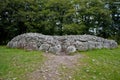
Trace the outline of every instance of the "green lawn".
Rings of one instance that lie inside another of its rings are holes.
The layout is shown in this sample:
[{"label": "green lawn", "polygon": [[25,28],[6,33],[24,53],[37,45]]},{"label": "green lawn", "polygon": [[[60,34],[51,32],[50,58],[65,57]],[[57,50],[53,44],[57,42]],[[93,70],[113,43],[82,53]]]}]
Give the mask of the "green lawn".
[{"label": "green lawn", "polygon": [[[77,69],[72,69],[74,70],[73,72],[74,74],[70,80],[120,80],[120,45],[118,48],[110,50],[111,49],[94,50],[83,52],[79,52],[84,56],[83,58],[79,60],[78,64],[80,64]],[[27,80],[26,77],[26,75],[35,70],[45,61],[45,59],[42,54],[42,52],[36,51],[29,51],[18,49],[10,49],[4,46],[0,46],[0,80]],[[69,73],[71,71],[72,73],[72,70],[68,71],[65,71]]]},{"label": "green lawn", "polygon": [[75,80],[73,79],[78,80],[120,80],[120,46],[116,49],[111,49],[113,50],[108,49],[96,50],[84,52],[79,52],[84,55],[86,55],[84,56],[86,57],[81,60],[80,58],[80,63],[83,65],[81,66],[76,70],[72,80]]},{"label": "green lawn", "polygon": [[0,46],[0,80],[26,80],[26,77],[25,76],[29,73],[33,71],[40,66],[37,65],[41,65],[44,60],[44,58],[42,54],[40,53],[42,52],[36,51],[28,51],[17,49],[11,49],[7,48],[4,46]]}]

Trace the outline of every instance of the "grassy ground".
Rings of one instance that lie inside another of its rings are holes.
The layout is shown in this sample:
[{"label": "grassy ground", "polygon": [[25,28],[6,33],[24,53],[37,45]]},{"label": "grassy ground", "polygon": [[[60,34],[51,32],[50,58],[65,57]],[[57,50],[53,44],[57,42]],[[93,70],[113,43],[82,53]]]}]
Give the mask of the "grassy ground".
[{"label": "grassy ground", "polygon": [[73,78],[70,80],[120,80],[120,46],[116,49],[111,50],[109,49],[96,50],[84,52],[79,52],[84,55],[85,55],[85,58],[79,61],[83,64],[83,65],[79,67],[78,68],[75,72]]},{"label": "grassy ground", "polygon": [[[78,64],[80,64],[81,65],[76,67],[78,68],[74,69],[62,69],[63,73],[64,71],[63,77],[69,77],[67,76],[69,75],[65,76],[65,74],[69,74],[73,73],[72,74],[69,80],[120,80],[120,45],[118,48],[110,50],[111,49],[94,50],[84,52],[80,52],[84,57],[79,60]],[[11,49],[7,48],[4,46],[0,46],[0,80],[27,80],[26,78],[27,74],[31,73],[32,72],[37,69],[37,68],[41,66],[41,65],[45,60],[44,55],[43,57],[42,52],[36,51],[28,51],[17,49]],[[61,79],[64,80],[64,79],[65,78]]]},{"label": "grassy ground", "polygon": [[28,51],[17,49],[10,49],[3,46],[0,46],[0,80],[27,80],[24,78],[26,78],[25,76],[29,73],[33,71],[40,66],[37,65],[41,65],[44,60],[44,58],[42,54],[40,53],[42,52],[34,51]]}]

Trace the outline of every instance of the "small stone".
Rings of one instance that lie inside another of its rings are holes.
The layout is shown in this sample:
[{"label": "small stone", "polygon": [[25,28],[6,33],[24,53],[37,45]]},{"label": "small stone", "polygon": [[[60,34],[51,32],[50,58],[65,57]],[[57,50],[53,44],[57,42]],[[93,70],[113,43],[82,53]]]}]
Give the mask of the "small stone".
[{"label": "small stone", "polygon": [[71,79],[73,77],[70,76],[67,78]]},{"label": "small stone", "polygon": [[88,68],[86,71],[87,72],[89,72]]},{"label": "small stone", "polygon": [[96,76],[91,77],[94,79],[96,79]]},{"label": "small stone", "polygon": [[46,76],[44,76],[42,77],[46,80],[47,79]]},{"label": "small stone", "polygon": [[49,51],[56,54],[59,54],[61,50],[61,45],[57,45],[55,46],[51,47],[50,46]]},{"label": "small stone", "polygon": [[16,77],[11,80],[16,80],[17,78]]},{"label": "small stone", "polygon": [[47,52],[50,46],[49,44],[42,44],[39,48],[39,50],[42,50]]},{"label": "small stone", "polygon": [[66,51],[69,53],[72,53],[76,51],[76,50],[75,46],[69,46]]},{"label": "small stone", "polygon": [[46,72],[50,71],[46,69],[45,72]]},{"label": "small stone", "polygon": [[95,59],[92,59],[93,62],[95,62]]},{"label": "small stone", "polygon": [[61,67],[64,69],[66,69],[66,67],[64,66]]}]

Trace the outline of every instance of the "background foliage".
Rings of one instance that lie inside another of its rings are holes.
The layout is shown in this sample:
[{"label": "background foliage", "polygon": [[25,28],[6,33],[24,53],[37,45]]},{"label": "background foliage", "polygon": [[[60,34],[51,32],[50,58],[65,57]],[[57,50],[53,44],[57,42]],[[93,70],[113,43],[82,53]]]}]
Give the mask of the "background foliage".
[{"label": "background foliage", "polygon": [[90,34],[100,36],[102,37],[115,39],[116,41],[120,42],[120,36],[119,38],[120,32],[120,2],[113,0],[67,0],[0,0],[0,44],[5,44],[11,39],[15,36],[23,33],[30,32],[36,32],[44,34],[55,35],[66,35],[75,34],[73,35],[80,34]]}]

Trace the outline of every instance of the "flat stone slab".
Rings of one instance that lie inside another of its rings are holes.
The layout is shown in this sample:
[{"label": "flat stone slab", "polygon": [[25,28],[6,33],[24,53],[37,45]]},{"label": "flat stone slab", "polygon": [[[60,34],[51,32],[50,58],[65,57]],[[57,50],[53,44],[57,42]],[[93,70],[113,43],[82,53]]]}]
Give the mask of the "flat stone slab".
[{"label": "flat stone slab", "polygon": [[63,53],[63,52],[67,54],[72,53],[78,50],[79,51],[84,51],[94,49],[109,48],[116,48],[118,46],[117,42],[113,41],[115,40],[110,40],[95,36],[89,35],[73,35],[59,36],[55,36],[45,35],[37,33],[24,33],[26,34],[22,34],[15,37],[9,42],[8,42],[7,46],[11,48],[21,48],[29,50],[38,50],[42,51],[49,52],[57,54],[59,54]]}]

